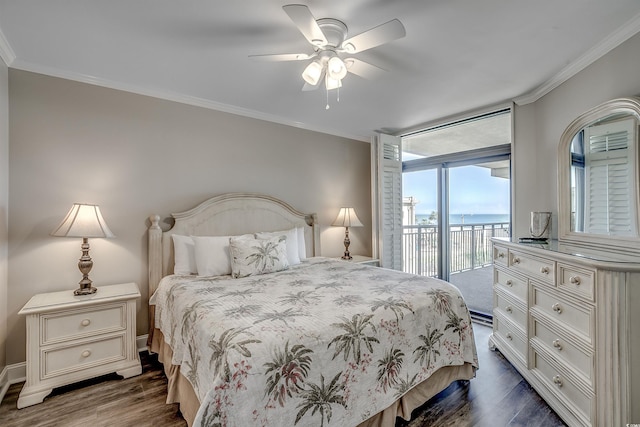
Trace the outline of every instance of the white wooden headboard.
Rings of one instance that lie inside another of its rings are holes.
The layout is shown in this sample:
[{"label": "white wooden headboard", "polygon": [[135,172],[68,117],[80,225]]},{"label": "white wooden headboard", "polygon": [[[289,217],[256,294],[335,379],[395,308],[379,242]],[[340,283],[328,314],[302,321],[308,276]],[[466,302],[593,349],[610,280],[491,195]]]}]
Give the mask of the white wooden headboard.
[{"label": "white wooden headboard", "polygon": [[160,215],[150,215],[151,224],[148,231],[149,279],[149,296],[154,293],[161,278],[173,272],[174,260],[172,234],[207,236],[216,236],[237,235],[262,231],[278,231],[304,226],[305,234],[306,252],[308,257],[320,255],[319,227],[316,214],[306,214],[298,211],[279,199],[264,195],[252,193],[227,193],[209,199],[188,211],[170,214],[176,221],[171,229],[163,232],[160,226]]}]

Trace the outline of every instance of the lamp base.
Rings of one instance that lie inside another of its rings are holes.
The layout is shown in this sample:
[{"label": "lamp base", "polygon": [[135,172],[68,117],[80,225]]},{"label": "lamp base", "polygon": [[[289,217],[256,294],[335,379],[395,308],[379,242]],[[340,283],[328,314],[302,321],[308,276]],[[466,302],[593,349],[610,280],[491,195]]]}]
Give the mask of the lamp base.
[{"label": "lamp base", "polygon": [[86,295],[93,294],[97,292],[97,288],[90,286],[89,287],[79,288],[74,291],[74,295],[78,296],[81,295]]},{"label": "lamp base", "polygon": [[345,227],[345,237],[344,242],[345,250],[344,255],[340,258],[347,260],[351,260],[352,258],[349,251],[350,242],[349,233],[349,227]]}]

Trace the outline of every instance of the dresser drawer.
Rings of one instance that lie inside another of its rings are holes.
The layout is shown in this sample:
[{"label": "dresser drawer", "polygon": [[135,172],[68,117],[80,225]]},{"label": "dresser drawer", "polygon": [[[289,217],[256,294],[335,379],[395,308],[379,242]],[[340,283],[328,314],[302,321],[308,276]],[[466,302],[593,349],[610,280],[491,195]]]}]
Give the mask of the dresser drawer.
[{"label": "dresser drawer", "polygon": [[570,411],[576,415],[586,425],[591,425],[590,420],[591,416],[594,412],[595,400],[594,395],[576,381],[569,378],[567,374],[550,362],[543,355],[533,352],[532,371],[547,388],[563,402],[564,406],[571,408]]},{"label": "dresser drawer", "polygon": [[548,353],[553,355],[557,361],[567,367],[567,370],[572,370],[583,377],[584,381],[593,387],[593,371],[594,367],[593,363],[593,351],[583,348],[573,343],[562,335],[540,322],[535,317],[532,319],[531,342],[533,347],[541,346],[545,348]]},{"label": "dresser drawer", "polygon": [[526,366],[527,355],[528,347],[526,339],[524,335],[524,331],[519,331],[517,327],[513,324],[511,324],[507,321],[498,313],[494,310],[494,334],[498,336],[501,340],[503,342],[510,347],[510,351],[516,355],[520,360],[521,363]]},{"label": "dresser drawer", "polygon": [[98,340],[89,340],[79,344],[66,347],[41,350],[41,379],[45,379],[56,376],[68,374],[72,372],[85,370],[85,369],[126,359],[126,345],[125,340],[126,335],[122,334]]},{"label": "dresser drawer", "polygon": [[501,311],[501,314],[506,318],[510,320],[520,327],[524,331],[526,331],[527,319],[527,311],[511,299],[502,291],[496,291],[494,294],[494,308]]},{"label": "dresser drawer", "polygon": [[494,284],[498,287],[510,292],[523,301],[526,301],[528,289],[527,282],[525,279],[521,279],[500,269],[494,268]]},{"label": "dresser drawer", "polygon": [[40,316],[42,334],[41,335],[41,345],[45,345],[99,334],[126,330],[126,303],[123,303],[74,310],[69,310],[62,313],[57,313],[45,314]]},{"label": "dresser drawer", "polygon": [[507,266],[508,264],[508,249],[504,247],[498,245],[494,245],[493,248],[493,259],[494,263],[498,265]]},{"label": "dresser drawer", "polygon": [[532,299],[530,303],[531,312],[534,316],[540,313],[565,330],[569,334],[576,335],[586,342],[589,346],[593,346],[594,327],[593,323],[594,315],[594,309],[591,305],[583,304],[580,306],[576,303],[569,302],[567,297],[559,297],[554,293],[533,284],[532,289]]},{"label": "dresser drawer", "polygon": [[585,297],[591,301],[594,301],[594,284],[595,272],[592,270],[577,268],[578,267],[558,263],[558,288],[565,290],[579,296]]},{"label": "dresser drawer", "polygon": [[544,258],[539,258],[531,255],[516,251],[509,251],[509,267],[516,271],[520,272],[525,275],[536,279],[546,284],[555,286],[555,262]]}]

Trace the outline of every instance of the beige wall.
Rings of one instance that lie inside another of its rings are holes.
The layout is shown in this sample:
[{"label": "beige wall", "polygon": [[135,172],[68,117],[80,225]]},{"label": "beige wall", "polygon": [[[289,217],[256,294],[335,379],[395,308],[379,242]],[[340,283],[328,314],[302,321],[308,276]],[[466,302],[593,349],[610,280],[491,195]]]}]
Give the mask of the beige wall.
[{"label": "beige wall", "polygon": [[61,221],[73,202],[98,203],[107,222],[117,239],[90,239],[94,265],[91,276],[96,285],[132,281],[139,282],[143,295],[138,314],[138,334],[145,334],[147,327],[146,231],[148,215],[156,213],[167,218],[170,213],[185,210],[214,195],[232,191],[259,192],[279,197],[301,211],[317,213],[321,226],[322,255],[335,256],[342,254],[344,229],[329,226],[343,205],[353,205],[366,227],[351,230],[352,253],[368,255],[371,251],[370,144],[186,105],[17,70],[9,70],[11,148],[10,152],[8,334],[7,363],[25,361],[25,319],[16,313],[32,295],[42,292],[75,289],[81,276],[76,266],[80,253],[80,239],[50,238],[49,233]]},{"label": "beige wall", "polygon": [[548,210],[554,213],[554,232],[557,236],[557,149],[561,135],[570,122],[582,113],[603,102],[615,98],[640,95],[640,34],[638,34],[609,53],[533,104],[515,108],[514,187],[515,212],[514,219],[515,238],[529,235],[529,211],[544,211]]},{"label": "beige wall", "polygon": [[0,373],[6,367],[7,319],[8,280],[7,275],[8,230],[9,174],[9,123],[8,114],[9,110],[8,87],[8,68],[1,58],[0,61]]}]

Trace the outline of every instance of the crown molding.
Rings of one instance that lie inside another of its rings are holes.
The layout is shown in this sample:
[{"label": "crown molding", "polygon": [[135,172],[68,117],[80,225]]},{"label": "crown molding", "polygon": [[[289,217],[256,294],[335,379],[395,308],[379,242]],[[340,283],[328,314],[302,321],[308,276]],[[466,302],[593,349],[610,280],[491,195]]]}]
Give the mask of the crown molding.
[{"label": "crown molding", "polygon": [[558,73],[532,91],[513,100],[518,105],[525,105],[536,101],[593,63],[618,46],[632,37],[640,31],[640,14],[638,14],[584,54],[564,68]]},{"label": "crown molding", "polygon": [[0,56],[7,66],[11,66],[16,58],[15,54],[4,34],[0,28]]},{"label": "crown molding", "polygon": [[84,83],[111,89],[119,90],[136,94],[185,104],[270,122],[354,140],[369,142],[370,136],[346,134],[337,130],[323,128],[258,111],[252,110],[217,102],[202,98],[177,93],[159,89],[127,84],[84,74],[67,71],[52,67],[48,67],[23,61],[16,58],[12,63],[11,68]]}]

